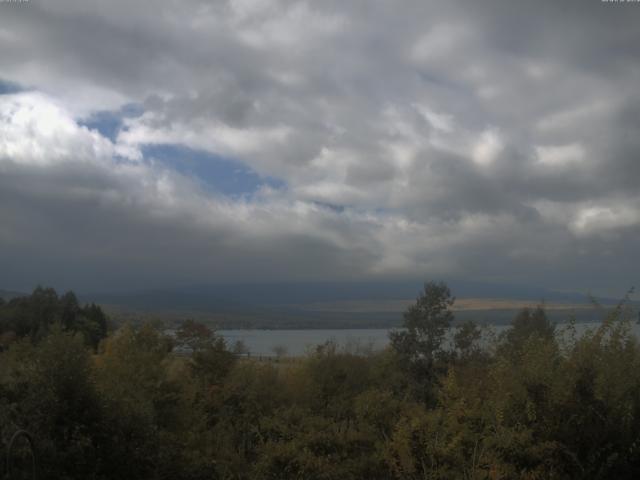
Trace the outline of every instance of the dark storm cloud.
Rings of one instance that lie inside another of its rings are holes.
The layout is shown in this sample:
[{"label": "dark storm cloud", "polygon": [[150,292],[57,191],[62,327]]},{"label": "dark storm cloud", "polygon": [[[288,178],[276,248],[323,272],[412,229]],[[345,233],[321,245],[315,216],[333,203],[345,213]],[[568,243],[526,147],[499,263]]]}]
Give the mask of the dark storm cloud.
[{"label": "dark storm cloud", "polygon": [[[48,282],[65,283],[68,287],[80,282],[84,288],[103,289],[116,285],[132,287],[178,285],[193,279],[236,282],[252,278],[257,281],[299,278],[313,279],[331,275],[346,278],[353,272],[362,272],[370,254],[365,250],[342,248],[329,238],[306,233],[306,229],[282,231],[293,212],[285,209],[286,219],[275,207],[251,212],[241,211],[243,207],[220,201],[215,208],[207,208],[206,201],[193,194],[198,187],[174,174],[156,176],[150,172],[107,171],[104,165],[69,163],[50,167],[36,174],[28,169],[13,167],[0,175],[0,217],[3,225],[2,254],[3,275],[13,275],[13,280],[27,286],[34,276]],[[317,211],[315,221],[338,237],[348,236],[351,226],[340,220],[323,219],[327,212]],[[171,182],[190,193],[191,199],[182,198],[183,205],[176,205],[174,199],[164,197],[161,184]],[[261,216],[261,224],[243,228],[242,214]],[[201,217],[212,216],[207,223]]]},{"label": "dark storm cloud", "polygon": [[[0,97],[1,251],[8,266],[0,281],[10,282],[12,277],[91,282],[103,286],[144,284],[164,277],[174,284],[262,278],[358,278],[455,274],[480,279],[521,280],[582,288],[626,288],[636,276],[628,261],[640,226],[639,155],[640,5],[598,2],[461,2],[324,2],[245,0],[218,2],[46,2],[33,0],[27,4],[0,4],[0,59],[5,85],[28,86],[33,92],[8,91]],[[265,185],[251,198],[233,198],[199,189],[199,179],[179,174],[178,158],[159,163],[146,155],[150,146],[171,145],[233,160],[262,177],[280,179],[280,188]],[[124,105],[141,105],[136,115],[123,115]],[[112,127],[89,122],[103,115]],[[109,139],[80,126],[101,128]]]}]

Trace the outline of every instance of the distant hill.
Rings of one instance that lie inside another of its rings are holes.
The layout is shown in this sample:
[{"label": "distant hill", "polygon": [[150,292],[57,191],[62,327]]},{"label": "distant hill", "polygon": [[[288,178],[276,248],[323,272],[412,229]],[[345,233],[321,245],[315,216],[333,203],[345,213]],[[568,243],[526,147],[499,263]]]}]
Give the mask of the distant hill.
[{"label": "distant hill", "polygon": [[[235,284],[200,286],[169,289],[113,293],[88,293],[81,296],[87,301],[129,306],[143,309],[150,308],[188,309],[202,310],[225,308],[240,306],[267,306],[362,300],[395,300],[414,299],[422,288],[421,282],[318,282],[312,283]],[[456,281],[451,281],[449,285],[454,295],[459,298],[509,299],[518,300],[556,302],[587,302],[587,293],[554,291],[538,287],[490,284]],[[613,299],[599,298],[599,302],[612,303]]]},{"label": "distant hill", "polygon": [[0,298],[1,298],[5,300],[9,300],[13,298],[29,295],[24,293],[20,292],[4,290],[0,289]]},{"label": "distant hill", "polygon": [[[289,283],[199,286],[194,287],[133,292],[86,294],[80,296],[83,302],[93,301],[102,305],[114,316],[124,319],[157,318],[173,321],[189,317],[211,322],[221,328],[347,328],[394,327],[400,325],[404,309],[416,298],[422,286],[420,282],[320,282],[316,283]],[[561,292],[535,287],[489,284],[450,280],[449,285],[458,299],[456,319],[472,319],[485,323],[508,323],[519,309],[545,301],[550,317],[556,321],[563,321],[574,315],[578,321],[591,321],[598,318],[599,312],[593,309],[587,295],[575,292]],[[602,304],[614,304],[617,300],[599,298]]]}]

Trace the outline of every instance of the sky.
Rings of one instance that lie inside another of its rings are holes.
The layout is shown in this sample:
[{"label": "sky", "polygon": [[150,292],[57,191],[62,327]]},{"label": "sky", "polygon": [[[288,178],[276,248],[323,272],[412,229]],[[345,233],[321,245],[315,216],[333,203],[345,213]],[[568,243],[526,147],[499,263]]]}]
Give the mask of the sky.
[{"label": "sky", "polygon": [[451,278],[622,294],[639,280],[640,267],[640,2],[443,0],[364,1],[196,0],[110,1],[30,0],[0,3],[0,288],[25,290],[39,283],[83,291],[108,291],[222,283],[421,280]]}]

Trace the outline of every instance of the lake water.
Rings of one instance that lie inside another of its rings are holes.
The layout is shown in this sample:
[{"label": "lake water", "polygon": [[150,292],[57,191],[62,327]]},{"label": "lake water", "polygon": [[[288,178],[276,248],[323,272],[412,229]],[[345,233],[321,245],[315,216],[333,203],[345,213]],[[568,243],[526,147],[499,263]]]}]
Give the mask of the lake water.
[{"label": "lake water", "polygon": [[[360,348],[380,350],[386,347],[389,342],[389,329],[310,329],[306,330],[219,330],[217,333],[223,336],[231,349],[239,339],[245,344],[252,356],[274,356],[276,348],[283,347],[286,356],[298,356],[303,355],[315,347],[328,341],[333,341],[340,347],[352,350]],[[498,335],[510,327],[501,325],[486,327],[484,335],[485,340],[494,335]],[[600,323],[578,323],[575,330],[580,334],[589,329],[597,328]],[[632,326],[634,334],[640,337],[640,325],[634,322]],[[564,324],[559,324],[557,328],[561,330]]]}]

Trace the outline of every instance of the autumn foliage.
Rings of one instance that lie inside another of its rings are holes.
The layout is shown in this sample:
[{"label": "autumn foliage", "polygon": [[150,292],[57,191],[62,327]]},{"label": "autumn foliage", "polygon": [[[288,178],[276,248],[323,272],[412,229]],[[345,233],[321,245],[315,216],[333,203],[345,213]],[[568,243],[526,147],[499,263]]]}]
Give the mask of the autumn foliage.
[{"label": "autumn foliage", "polygon": [[[506,334],[494,337],[470,322],[457,326],[450,309],[454,299],[445,284],[429,283],[405,316],[405,329],[393,333],[389,349],[379,352],[348,351],[328,342],[303,358],[268,362],[239,357],[227,349],[224,341],[206,326],[187,321],[172,337],[149,325],[123,326],[97,344],[85,328],[71,328],[59,313],[50,324],[20,312],[33,328],[10,336],[0,357],[0,425],[4,439],[12,429],[25,428],[36,438],[41,479],[341,479],[632,479],[640,475],[640,348],[631,330],[631,312],[625,302],[606,314],[598,327],[579,335],[574,323],[553,327],[542,308],[521,311]],[[1,309],[4,329],[17,325],[3,305]],[[27,311],[14,304],[12,312]]]}]

